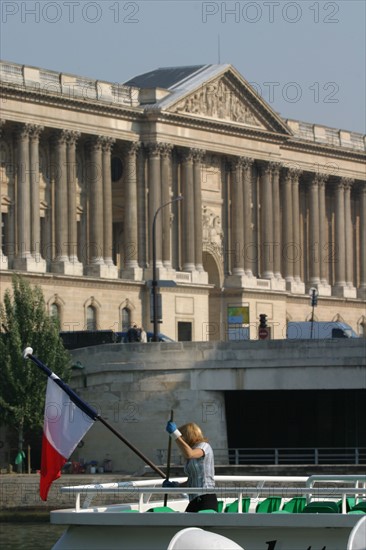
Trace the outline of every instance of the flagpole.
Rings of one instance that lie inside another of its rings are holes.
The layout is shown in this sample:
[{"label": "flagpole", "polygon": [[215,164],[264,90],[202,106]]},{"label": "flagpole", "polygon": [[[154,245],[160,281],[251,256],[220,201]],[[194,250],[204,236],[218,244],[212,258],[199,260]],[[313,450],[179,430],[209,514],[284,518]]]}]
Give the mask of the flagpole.
[{"label": "flagpole", "polygon": [[103,424],[118,438],[125,444],[147,464],[158,474],[163,478],[166,479],[166,474],[119,432],[97,413],[98,412],[86,403],[65,383],[56,375],[41,361],[33,355],[33,349],[29,347],[24,350],[23,357],[31,359],[45,374],[53,379],[55,383],[59,385],[69,396],[76,405],[93,419],[98,420]]}]

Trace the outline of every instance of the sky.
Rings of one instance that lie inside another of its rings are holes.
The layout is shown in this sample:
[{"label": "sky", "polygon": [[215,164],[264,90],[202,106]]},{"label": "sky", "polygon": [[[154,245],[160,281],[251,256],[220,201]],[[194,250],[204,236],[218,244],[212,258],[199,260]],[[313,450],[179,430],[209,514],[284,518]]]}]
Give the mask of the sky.
[{"label": "sky", "polygon": [[366,0],[321,1],[311,0],[285,1],[183,1],[57,0],[24,1],[0,0],[0,56],[2,60],[103,80],[122,83],[137,75],[159,67],[224,63],[233,65],[273,109],[283,117],[366,134],[365,98],[366,94]]}]

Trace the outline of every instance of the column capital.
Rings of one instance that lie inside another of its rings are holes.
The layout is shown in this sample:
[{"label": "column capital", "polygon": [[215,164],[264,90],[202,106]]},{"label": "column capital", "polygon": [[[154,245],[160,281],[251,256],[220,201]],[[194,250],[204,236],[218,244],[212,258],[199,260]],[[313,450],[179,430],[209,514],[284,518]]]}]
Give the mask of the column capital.
[{"label": "column capital", "polygon": [[90,140],[89,144],[90,150],[95,152],[104,150],[103,149],[105,140],[105,136],[99,135],[100,136],[95,136]]},{"label": "column capital", "polygon": [[185,149],[181,151],[181,157],[184,163],[193,163],[194,158],[194,154],[193,149]]},{"label": "column capital", "polygon": [[348,184],[345,180],[345,178],[342,178],[337,181],[336,180],[335,187],[336,191],[340,191],[344,192]]},{"label": "column capital", "polygon": [[[141,142],[129,142],[126,147],[125,150],[127,156],[135,156],[141,148],[142,146]],[[113,144],[115,141],[114,139],[114,141]]]},{"label": "column capital", "polygon": [[18,124],[16,131],[18,138],[23,139],[31,138],[30,137],[32,133],[34,125],[26,123],[22,124]]},{"label": "column capital", "polygon": [[347,177],[342,177],[340,181],[343,185],[345,190],[350,190],[352,187],[355,181],[354,179]]},{"label": "column capital", "polygon": [[77,140],[80,138],[81,134],[80,132],[71,130],[66,130],[66,135],[67,143],[70,145],[76,145]]},{"label": "column capital", "polygon": [[204,150],[197,148],[193,148],[191,149],[193,156],[193,161],[198,163],[202,162],[206,154],[206,150]]},{"label": "column capital", "polygon": [[251,167],[254,161],[252,159],[245,157],[230,157],[227,162],[229,170],[235,170],[239,168],[247,169]]},{"label": "column capital", "polygon": [[292,182],[298,183],[300,177],[303,172],[302,170],[296,167],[290,167],[288,170],[289,173],[292,180]]},{"label": "column capital", "polygon": [[69,137],[69,131],[65,129],[61,129],[63,130],[59,130],[54,133],[52,138],[55,143],[55,144],[62,145],[67,144]]},{"label": "column capital", "polygon": [[329,175],[322,173],[317,173],[314,175],[313,182],[315,182],[320,187],[325,187],[325,185],[329,178]]},{"label": "column capital", "polygon": [[40,136],[40,135],[44,129],[44,127],[39,125],[30,125],[30,129],[29,133],[30,139],[34,141],[38,141]]},{"label": "column capital", "polygon": [[148,153],[149,157],[158,157],[160,158],[163,148],[164,144],[163,144],[159,142],[148,142],[144,144],[144,145]]},{"label": "column capital", "polygon": [[174,146],[173,144],[169,143],[161,143],[161,154],[162,158],[166,158],[167,159],[171,158],[172,153]]}]

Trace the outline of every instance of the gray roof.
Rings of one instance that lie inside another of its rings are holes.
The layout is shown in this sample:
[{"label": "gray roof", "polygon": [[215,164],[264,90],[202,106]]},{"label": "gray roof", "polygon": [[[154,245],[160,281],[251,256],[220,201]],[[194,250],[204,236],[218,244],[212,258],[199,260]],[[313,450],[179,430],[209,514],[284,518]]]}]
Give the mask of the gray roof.
[{"label": "gray roof", "polygon": [[141,88],[158,88],[169,89],[174,86],[183,81],[187,78],[199,72],[208,65],[195,65],[193,66],[169,67],[163,68],[159,68],[137,76],[124,83],[126,85]]}]

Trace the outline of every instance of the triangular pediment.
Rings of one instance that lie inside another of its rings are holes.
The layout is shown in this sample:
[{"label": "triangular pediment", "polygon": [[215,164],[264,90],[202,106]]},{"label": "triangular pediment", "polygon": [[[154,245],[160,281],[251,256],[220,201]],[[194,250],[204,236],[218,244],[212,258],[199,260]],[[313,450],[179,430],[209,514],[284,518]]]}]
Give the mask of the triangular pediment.
[{"label": "triangular pediment", "polygon": [[164,111],[196,118],[220,121],[259,130],[291,135],[291,131],[282,118],[263,100],[243,77],[230,65],[212,65],[200,71],[198,75],[194,75],[183,82],[169,88],[170,95],[154,106]]},{"label": "triangular pediment", "polygon": [[239,123],[258,128],[264,129],[265,125],[261,121],[253,112],[250,105],[230,83],[225,77],[214,80],[203,86],[177,103],[170,111],[178,113],[183,113],[231,122]]}]

